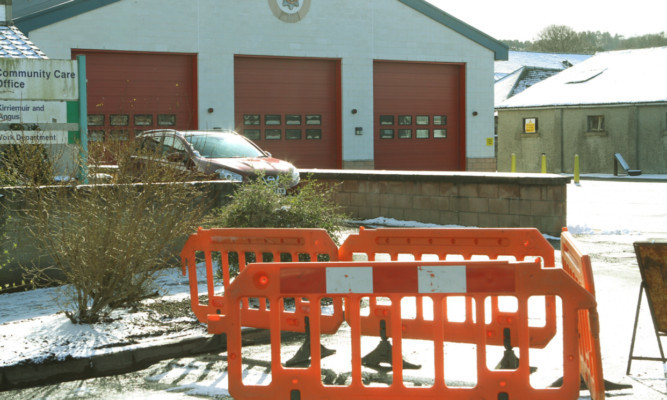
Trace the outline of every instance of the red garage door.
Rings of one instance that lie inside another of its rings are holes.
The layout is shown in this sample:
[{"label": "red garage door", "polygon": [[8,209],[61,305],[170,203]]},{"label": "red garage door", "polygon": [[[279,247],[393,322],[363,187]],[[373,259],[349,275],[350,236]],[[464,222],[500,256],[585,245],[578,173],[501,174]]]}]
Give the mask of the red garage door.
[{"label": "red garage door", "polygon": [[340,168],[341,162],[339,115],[339,62],[335,60],[311,59],[243,57],[238,55],[235,59],[235,117],[237,130],[271,153],[276,157],[291,161],[299,168]]},{"label": "red garage door", "polygon": [[197,129],[196,56],[188,54],[143,53],[85,50],[72,50],[73,57],[85,54],[87,72],[89,141],[94,142],[113,140],[127,140],[144,130],[160,128],[175,129]]},{"label": "red garage door", "polygon": [[375,169],[413,170],[428,170],[437,171],[465,169],[465,125],[463,115],[465,101],[464,90],[464,68],[459,64],[393,62],[375,61],[374,66],[374,155]]}]

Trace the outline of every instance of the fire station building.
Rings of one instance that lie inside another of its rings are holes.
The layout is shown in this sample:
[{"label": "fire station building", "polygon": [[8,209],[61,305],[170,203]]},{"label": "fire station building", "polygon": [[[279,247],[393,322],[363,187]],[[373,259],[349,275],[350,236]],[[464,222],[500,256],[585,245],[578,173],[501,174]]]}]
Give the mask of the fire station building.
[{"label": "fire station building", "polygon": [[508,47],[424,0],[167,0],[29,1],[13,0],[13,21],[49,58],[68,59],[85,54],[87,67],[89,141],[129,140],[142,131],[159,128],[186,129],[232,129],[242,133],[279,158],[289,160],[299,168],[423,170],[436,171],[494,171],[494,60],[507,60]]}]

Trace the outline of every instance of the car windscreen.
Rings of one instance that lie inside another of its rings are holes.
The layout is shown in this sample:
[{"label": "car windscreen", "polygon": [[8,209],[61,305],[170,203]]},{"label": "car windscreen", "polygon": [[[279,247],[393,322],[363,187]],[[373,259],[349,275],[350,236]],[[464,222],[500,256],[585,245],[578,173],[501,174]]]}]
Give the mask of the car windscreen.
[{"label": "car windscreen", "polygon": [[242,137],[235,135],[186,135],[185,138],[202,157],[207,158],[231,158],[254,157],[263,157],[266,155]]}]

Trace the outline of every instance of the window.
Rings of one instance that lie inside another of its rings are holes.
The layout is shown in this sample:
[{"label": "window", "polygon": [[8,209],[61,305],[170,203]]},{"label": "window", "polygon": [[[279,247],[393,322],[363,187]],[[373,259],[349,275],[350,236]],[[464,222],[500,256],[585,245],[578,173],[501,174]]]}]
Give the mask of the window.
[{"label": "window", "polygon": [[416,129],[416,138],[419,139],[428,139],[429,137],[429,129]]},{"label": "window", "polygon": [[90,126],[103,126],[104,124],[105,119],[105,115],[103,114],[89,114],[87,120],[87,124]]},{"label": "window", "polygon": [[523,118],[523,132],[526,133],[537,133],[538,129],[538,119],[534,117],[529,117],[531,118]]},{"label": "window", "polygon": [[281,121],[282,121],[281,115],[277,114],[268,114],[264,116],[265,120],[265,125],[281,125]]},{"label": "window", "polygon": [[260,140],[261,138],[261,133],[259,129],[244,129],[243,132],[244,136],[251,140]]},{"label": "window", "polygon": [[129,124],[129,115],[125,114],[114,114],[110,115],[110,125],[115,126],[128,126]]},{"label": "window", "polygon": [[321,115],[317,115],[309,114],[310,115],[306,115],[306,125],[321,125],[322,120],[322,116]]},{"label": "window", "polygon": [[589,116],[587,117],[587,121],[588,131],[591,132],[602,132],[605,130],[604,121],[604,116],[597,115],[599,116]]},{"label": "window", "polygon": [[157,121],[159,126],[175,126],[176,124],[176,118],[175,114],[158,114],[158,121]]},{"label": "window", "polygon": [[280,140],[281,138],[281,129],[266,129],[265,132],[265,139],[268,140]]},{"label": "window", "polygon": [[322,130],[320,129],[306,129],[306,139],[311,140],[318,140],[322,138]]},{"label": "window", "polygon": [[434,115],[433,118],[433,125],[447,125],[447,116],[445,115]]},{"label": "window", "polygon": [[135,114],[134,117],[134,125],[139,126],[149,126],[153,124],[153,116],[150,114]]},{"label": "window", "polygon": [[392,115],[380,115],[380,125],[394,125],[394,116]]},{"label": "window", "polygon": [[398,118],[399,125],[412,125],[412,116],[410,115],[399,115]]},{"label": "window", "polygon": [[410,139],[412,136],[412,129],[398,129],[398,138],[401,139]]},{"label": "window", "polygon": [[285,121],[286,125],[301,125],[302,121],[302,119],[301,115],[295,114],[287,114],[285,117]]},{"label": "window", "polygon": [[244,120],[244,125],[260,125],[260,115],[258,114],[244,114],[243,118]]},{"label": "window", "polygon": [[416,124],[419,125],[429,125],[429,123],[430,119],[428,115],[417,115],[416,118]]},{"label": "window", "polygon": [[447,137],[447,130],[445,129],[434,129],[433,132],[433,137],[436,139],[443,139]]},{"label": "window", "polygon": [[394,137],[394,130],[392,129],[380,129],[380,139],[393,139]]},{"label": "window", "polygon": [[302,133],[301,129],[286,129],[285,132],[285,138],[288,140],[300,140],[302,135]]}]

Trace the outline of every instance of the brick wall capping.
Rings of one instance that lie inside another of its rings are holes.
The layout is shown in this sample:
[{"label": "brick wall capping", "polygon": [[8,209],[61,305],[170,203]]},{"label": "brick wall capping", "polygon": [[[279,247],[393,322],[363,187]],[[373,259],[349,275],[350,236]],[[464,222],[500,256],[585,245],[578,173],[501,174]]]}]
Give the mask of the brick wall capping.
[{"label": "brick wall capping", "polygon": [[324,169],[300,169],[302,179],[307,179],[309,175],[316,179],[342,180],[392,181],[433,182],[503,184],[536,185],[566,185],[571,181],[571,177],[554,174],[530,173],[470,172],[428,171],[369,170],[346,170]]}]

